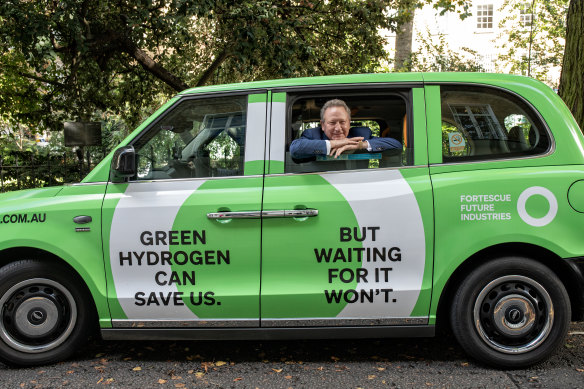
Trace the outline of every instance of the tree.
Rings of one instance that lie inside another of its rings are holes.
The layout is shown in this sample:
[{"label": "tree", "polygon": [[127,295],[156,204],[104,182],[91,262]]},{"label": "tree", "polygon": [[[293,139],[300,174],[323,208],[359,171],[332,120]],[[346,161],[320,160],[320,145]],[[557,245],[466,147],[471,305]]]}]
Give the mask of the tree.
[{"label": "tree", "polygon": [[412,46],[414,27],[414,22],[415,12],[417,8],[421,8],[425,5],[432,5],[436,10],[440,9],[440,15],[450,11],[458,13],[460,18],[464,19],[470,15],[471,0],[458,0],[454,1],[448,0],[440,0],[436,1],[428,0],[399,0],[398,4],[397,13],[401,18],[402,23],[398,25],[396,32],[395,43],[394,71],[411,71],[413,60]]},{"label": "tree", "polygon": [[498,63],[503,65],[497,70],[526,75],[548,83],[552,86],[557,87],[549,76],[554,68],[559,69],[562,62],[564,46],[566,9],[569,0],[531,0],[523,2],[512,0],[506,0],[501,8],[501,14],[506,15],[500,22],[500,26],[505,32],[498,38],[501,50],[504,54],[500,55]]},{"label": "tree", "polygon": [[370,71],[385,57],[383,38],[378,35],[379,28],[394,29],[400,17],[388,17],[383,11],[397,0],[336,0],[332,1],[288,0],[231,1],[227,0],[106,0],[100,1],[80,0],[40,1],[4,0],[0,5],[0,75],[3,80],[0,86],[0,113],[5,121],[19,122],[23,120],[49,128],[60,128],[63,119],[88,118],[96,111],[122,113],[132,122],[140,121],[142,105],[150,106],[157,95],[167,96],[190,86],[219,82],[230,82],[270,78]]},{"label": "tree", "polygon": [[570,109],[581,129],[584,130],[584,0],[571,0],[568,11],[567,22],[566,42],[559,88],[559,94]]}]

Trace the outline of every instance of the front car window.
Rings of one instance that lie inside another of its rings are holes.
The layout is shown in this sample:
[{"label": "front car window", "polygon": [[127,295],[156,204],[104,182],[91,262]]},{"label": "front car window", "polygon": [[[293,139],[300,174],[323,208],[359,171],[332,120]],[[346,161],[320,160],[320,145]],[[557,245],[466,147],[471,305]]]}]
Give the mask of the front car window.
[{"label": "front car window", "polygon": [[137,179],[142,180],[243,175],[247,102],[247,96],[232,96],[226,97],[199,99],[189,99],[182,101],[152,127],[134,145],[137,158]]},{"label": "front car window", "polygon": [[496,89],[483,88],[479,87],[443,86],[441,90],[442,134],[442,153],[444,162],[453,162],[471,160],[483,160],[527,156],[545,153],[550,148],[551,140],[540,119],[527,103],[515,96]]}]

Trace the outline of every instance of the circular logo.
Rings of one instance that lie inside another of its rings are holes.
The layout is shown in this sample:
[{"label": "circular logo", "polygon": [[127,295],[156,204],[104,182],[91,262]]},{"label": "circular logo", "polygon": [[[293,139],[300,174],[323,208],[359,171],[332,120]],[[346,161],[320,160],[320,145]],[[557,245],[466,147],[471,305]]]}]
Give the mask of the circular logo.
[{"label": "circular logo", "polygon": [[[526,189],[518,196],[517,209],[519,215],[524,222],[535,227],[541,227],[550,223],[556,216],[558,209],[557,199],[551,191],[546,188],[538,186],[534,186]],[[549,202],[549,209],[547,214],[540,218],[536,218],[529,215],[526,210],[526,203],[528,199],[535,195],[541,195]]]}]

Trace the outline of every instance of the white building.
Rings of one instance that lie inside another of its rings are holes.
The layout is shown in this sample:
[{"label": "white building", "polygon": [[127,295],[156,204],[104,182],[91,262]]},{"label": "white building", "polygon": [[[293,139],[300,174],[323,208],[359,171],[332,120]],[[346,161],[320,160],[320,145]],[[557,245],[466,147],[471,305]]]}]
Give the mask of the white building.
[{"label": "white building", "polygon": [[[459,14],[451,12],[440,15],[440,10],[434,9],[431,5],[427,5],[420,9],[416,10],[413,27],[412,53],[423,52],[425,47],[424,41],[432,40],[435,44],[442,38],[447,49],[457,53],[481,66],[484,72],[493,72],[512,73],[511,65],[500,59],[500,55],[507,52],[503,45],[508,39],[508,28],[523,28],[528,35],[533,19],[531,12],[532,1],[508,0],[509,4],[520,3],[518,9],[513,9],[509,5],[503,9],[506,0],[474,0],[471,7],[472,16],[462,19]],[[553,86],[558,85],[560,74],[560,68],[556,67],[549,71],[544,81]],[[389,45],[388,49],[392,58],[395,51],[395,33],[387,35]],[[527,50],[519,50],[515,55],[520,61],[522,57],[529,57]],[[514,14],[514,19],[507,22],[506,26],[500,27],[503,20]],[[472,50],[475,54],[470,54],[465,48]],[[433,52],[426,55],[435,55]]]}]

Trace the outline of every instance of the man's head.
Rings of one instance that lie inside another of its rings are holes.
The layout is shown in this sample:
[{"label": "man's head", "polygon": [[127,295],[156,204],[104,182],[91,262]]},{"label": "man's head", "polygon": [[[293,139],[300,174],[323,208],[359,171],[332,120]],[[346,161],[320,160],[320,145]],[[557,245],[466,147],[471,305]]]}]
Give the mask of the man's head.
[{"label": "man's head", "polygon": [[349,133],[350,127],[350,110],[344,101],[338,99],[334,99],[326,102],[321,109],[320,115],[321,117],[321,126],[323,131],[328,138],[332,140],[345,139]]}]

